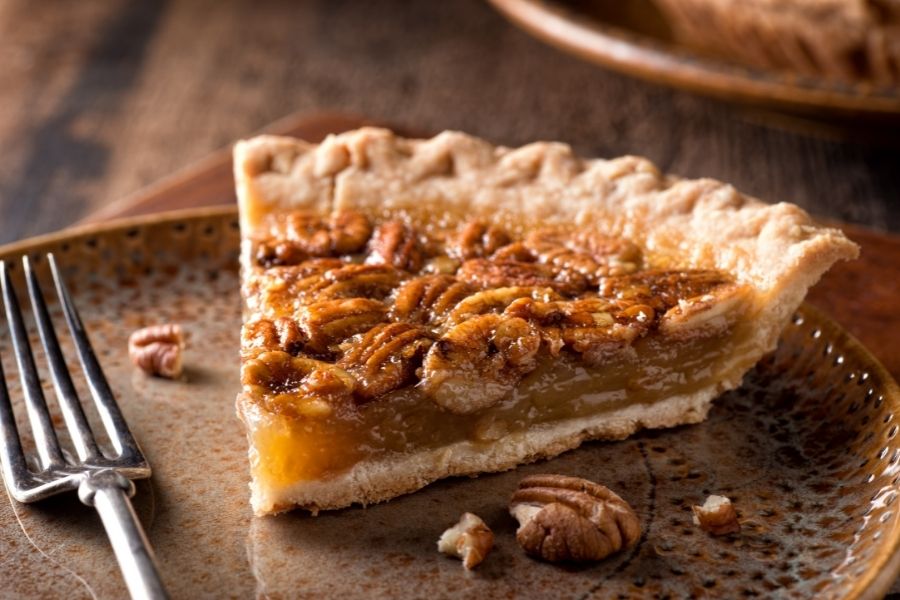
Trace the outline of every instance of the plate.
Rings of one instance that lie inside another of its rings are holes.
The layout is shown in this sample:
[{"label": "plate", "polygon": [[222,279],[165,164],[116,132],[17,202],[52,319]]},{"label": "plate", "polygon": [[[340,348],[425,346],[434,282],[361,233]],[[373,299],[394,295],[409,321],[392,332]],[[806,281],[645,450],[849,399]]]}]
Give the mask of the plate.
[{"label": "plate", "polygon": [[[810,116],[856,118],[897,121],[900,116],[900,87],[876,87],[865,82],[850,83],[749,68],[724,60],[697,54],[674,42],[664,19],[648,0],[613,1],[609,0],[488,0],[507,18],[534,36],[565,51],[610,69],[658,83],[745,104]],[[859,128],[858,120],[847,124]]]},{"label": "plate", "polygon": [[[237,263],[239,232],[234,207],[146,217],[30,240],[0,250],[0,257],[14,264],[23,253],[35,260],[41,277],[48,277],[41,254],[53,250],[64,270],[113,389],[155,472],[152,481],[139,483],[135,504],[158,554],[163,576],[174,598],[316,597],[371,598],[516,597],[687,597],[692,596],[879,597],[897,577],[900,516],[895,503],[900,472],[900,391],[887,373],[863,347],[828,318],[804,305],[785,332],[777,351],[751,372],[741,388],[718,399],[705,424],[643,433],[618,443],[591,443],[554,459],[500,474],[446,480],[389,503],[310,516],[300,513],[253,519],[248,506],[246,445],[233,405],[238,388],[239,301]],[[126,593],[97,518],[72,495],[29,506],[0,502],[0,575],[4,597],[123,598]],[[514,542],[515,523],[504,508],[520,477],[542,471],[583,476],[611,486],[637,510],[645,532],[635,549],[588,567],[556,566],[527,559]],[[149,379],[132,368],[126,355],[127,336],[138,327],[168,320],[182,323],[189,333],[185,381]],[[496,532],[497,548],[477,571],[467,575],[457,561],[436,553],[436,538],[466,510],[480,514]],[[714,539],[692,525],[690,507],[714,492],[732,497],[744,523],[741,534]],[[8,346],[0,345],[5,372],[15,373]]]}]

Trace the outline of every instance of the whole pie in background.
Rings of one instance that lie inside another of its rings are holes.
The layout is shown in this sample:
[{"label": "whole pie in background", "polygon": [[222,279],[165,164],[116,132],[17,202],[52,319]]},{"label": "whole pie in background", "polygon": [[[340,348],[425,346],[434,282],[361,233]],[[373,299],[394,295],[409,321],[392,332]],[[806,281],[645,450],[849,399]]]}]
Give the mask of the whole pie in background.
[{"label": "whole pie in background", "polygon": [[713,54],[726,56],[753,67],[781,69],[804,75],[821,76],[849,81],[864,80],[890,86],[900,85],[900,0],[654,0],[668,18],[678,40],[688,46]]},{"label": "whole pie in background", "polygon": [[503,470],[569,450],[590,439],[622,439],[639,430],[702,422],[716,396],[739,385],[744,374],[769,350],[809,289],[836,260],[854,258],[858,248],[839,231],[819,226],[797,206],[763,204],[718,181],[666,177],[645,159],[582,160],[562,143],[535,143],[513,150],[450,131],[429,140],[403,139],[384,129],[367,128],[329,137],[319,145],[269,135],[239,143],[234,150],[242,236],[242,291],[246,306],[242,338],[242,391],[236,402],[250,442],[252,505],[258,515],[302,507],[313,511],[381,501],[413,491],[443,477]]}]

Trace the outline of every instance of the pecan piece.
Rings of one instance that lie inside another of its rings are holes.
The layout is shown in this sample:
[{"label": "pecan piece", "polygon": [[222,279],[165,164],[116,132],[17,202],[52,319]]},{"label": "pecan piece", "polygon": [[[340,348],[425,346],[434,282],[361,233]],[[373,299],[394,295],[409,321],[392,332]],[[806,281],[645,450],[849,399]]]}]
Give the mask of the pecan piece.
[{"label": "pecan piece", "polygon": [[631,273],[637,269],[641,259],[641,253],[638,247],[626,240],[607,236],[591,230],[565,231],[557,229],[542,229],[529,234],[523,242],[518,242],[500,249],[492,257],[497,260],[515,260],[521,262],[535,262],[551,266],[559,273],[577,274],[587,279],[592,285],[596,285],[601,277]]},{"label": "pecan piece", "polygon": [[396,268],[412,272],[417,272],[422,268],[424,261],[424,250],[415,230],[410,226],[400,221],[388,221],[379,225],[369,243],[369,253],[366,259],[366,264],[381,265],[389,265]]},{"label": "pecan piece", "polygon": [[354,378],[344,370],[332,364],[305,357],[294,357],[283,351],[260,352],[255,358],[244,360],[241,370],[241,381],[245,391],[264,401],[268,411],[289,416],[320,417],[329,415],[337,404],[350,401],[356,384]]},{"label": "pecan piece", "polygon": [[307,339],[306,347],[309,351],[320,354],[335,352],[340,343],[357,334],[367,331],[386,319],[387,308],[382,302],[365,298],[349,298],[347,299],[333,299],[314,302],[302,308],[299,320]]},{"label": "pecan piece", "polygon": [[455,277],[448,275],[430,275],[415,278],[407,281],[397,290],[390,313],[391,320],[424,324],[441,317],[449,310],[459,302],[477,290],[468,283],[457,281]]},{"label": "pecan piece", "polygon": [[242,295],[249,300],[248,308],[253,311],[261,312],[274,318],[282,314],[294,312],[295,304],[316,294],[323,285],[323,275],[329,270],[339,268],[345,264],[338,259],[326,258],[305,260],[302,264],[286,267],[273,267],[262,272],[252,272],[243,286]]},{"label": "pecan piece", "polygon": [[345,264],[339,268],[329,270],[324,272],[315,291],[315,298],[321,300],[326,299],[360,297],[380,300],[386,298],[400,283],[404,276],[403,272],[393,267],[386,265]]},{"label": "pecan piece", "polygon": [[510,237],[503,229],[480,221],[470,221],[461,226],[458,231],[448,237],[446,243],[446,251],[448,255],[463,261],[475,258],[489,257],[501,247],[510,243]]},{"label": "pecan piece", "polygon": [[442,553],[459,558],[463,561],[464,569],[471,570],[481,563],[493,547],[494,539],[493,533],[480,517],[466,511],[461,517],[458,523],[444,532],[438,541],[438,550]]},{"label": "pecan piece", "polygon": [[306,335],[300,327],[296,320],[286,317],[280,317],[273,320],[265,319],[260,319],[246,323],[242,328],[242,351],[245,355],[252,354],[267,350],[281,350],[296,356],[303,348],[307,340]]},{"label": "pecan piece", "polygon": [[605,277],[599,283],[599,295],[606,298],[622,299],[649,306],[661,314],[678,305],[679,301],[708,294],[720,286],[732,284],[731,279],[724,273],[714,270],[650,270],[628,275]]},{"label": "pecan piece", "polygon": [[712,535],[724,535],[739,532],[741,528],[736,511],[730,499],[723,496],[709,495],[702,506],[692,506],[694,524]]},{"label": "pecan piece", "polygon": [[558,475],[537,475],[524,478],[510,500],[509,511],[521,524],[515,537],[527,554],[552,562],[567,561],[598,561],[637,542],[641,534],[640,521],[631,508],[623,499],[604,486],[581,478]]},{"label": "pecan piece", "polygon": [[366,217],[360,213],[353,211],[336,212],[326,220],[319,215],[306,211],[296,211],[281,217],[270,229],[270,238],[257,242],[256,257],[257,263],[267,267],[298,264],[312,257],[324,257],[357,252],[362,250],[372,233],[371,225]]},{"label": "pecan piece", "polygon": [[184,337],[181,327],[177,324],[164,324],[146,327],[136,331],[129,336],[128,349],[130,358],[133,364],[149,375],[153,375],[173,379],[179,377],[182,371],[182,352],[185,344]]},{"label": "pecan piece", "polygon": [[514,287],[549,287],[562,294],[576,294],[587,289],[588,281],[580,274],[568,271],[560,272],[549,265],[509,260],[470,259],[463,264],[457,274],[460,279],[483,288]]},{"label": "pecan piece", "polygon": [[342,345],[342,349],[345,353],[337,365],[352,374],[357,380],[356,395],[365,402],[413,382],[415,377],[415,373],[432,342],[422,328],[403,323],[379,324],[365,333],[357,336]]},{"label": "pecan piece", "polygon": [[540,335],[532,325],[522,319],[489,314],[474,317],[453,327],[432,345],[423,363],[421,382],[423,390],[436,404],[455,414],[467,414],[492,406],[510,392],[521,378],[536,367],[535,357],[540,346]]},{"label": "pecan piece", "polygon": [[714,270],[686,270],[680,271],[654,270],[627,276],[606,278],[601,281],[599,291],[601,296],[620,299],[630,304],[638,303],[658,314],[659,329],[670,337],[681,339],[712,336],[721,333],[729,327],[749,304],[751,287],[736,283],[724,273]]},{"label": "pecan piece", "polygon": [[521,287],[515,286],[483,290],[473,294],[459,302],[447,315],[447,322],[451,325],[459,323],[476,315],[502,312],[513,302],[522,298],[528,298],[545,302],[561,298],[551,287]]},{"label": "pecan piece", "polygon": [[552,355],[558,355],[562,348],[566,347],[580,354],[585,363],[594,366],[602,364],[610,355],[621,351],[650,328],[645,313],[634,311],[634,316],[629,319],[619,318],[621,311],[618,305],[608,300],[593,298],[564,301],[542,302],[527,298],[521,298],[510,304],[503,313],[507,315],[522,318],[537,325]]}]

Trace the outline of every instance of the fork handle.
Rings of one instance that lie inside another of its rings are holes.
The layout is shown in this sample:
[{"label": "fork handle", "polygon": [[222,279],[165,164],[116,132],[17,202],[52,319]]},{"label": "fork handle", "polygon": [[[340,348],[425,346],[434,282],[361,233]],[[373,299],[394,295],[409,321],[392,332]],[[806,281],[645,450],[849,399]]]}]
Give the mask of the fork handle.
[{"label": "fork handle", "polygon": [[142,528],[129,499],[134,494],[135,488],[133,482],[111,468],[89,473],[80,484],[78,490],[80,500],[85,504],[96,509],[103,523],[131,597],[136,600],[160,600],[169,598],[161,580],[153,551]]}]

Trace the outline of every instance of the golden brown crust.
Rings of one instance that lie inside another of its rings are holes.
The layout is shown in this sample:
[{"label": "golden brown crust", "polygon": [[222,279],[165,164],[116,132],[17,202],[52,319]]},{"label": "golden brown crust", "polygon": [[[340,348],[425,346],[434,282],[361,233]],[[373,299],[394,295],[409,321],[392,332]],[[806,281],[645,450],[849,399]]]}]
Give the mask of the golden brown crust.
[{"label": "golden brown crust", "polygon": [[[235,150],[235,169],[244,239],[257,238],[265,233],[265,215],[272,210],[308,209],[323,214],[356,210],[370,216],[374,225],[402,217],[421,224],[440,219],[443,227],[478,219],[516,229],[519,237],[534,226],[586,225],[614,239],[627,238],[654,255],[656,264],[670,260],[674,268],[725,271],[743,299],[749,293],[745,315],[755,323],[750,348],[756,359],[774,346],[781,329],[808,289],[834,261],[854,257],[858,249],[837,230],[817,226],[807,214],[792,204],[766,205],[712,179],[689,181],[664,176],[650,163],[634,156],[608,160],[581,160],[564,144],[537,143],[517,149],[501,148],[460,133],[446,132],[430,140],[406,140],[381,129],[367,128],[327,138],[320,146],[267,136],[239,143]],[[604,423],[604,415],[578,423],[562,423],[551,433],[530,432],[525,440],[498,439],[476,454],[445,452],[446,460],[412,455],[389,465],[390,478],[380,478],[384,464],[366,461],[330,482],[310,481],[282,490],[267,490],[265,482],[254,482],[254,507],[262,514],[294,503],[328,508],[382,500],[413,490],[441,477],[504,469],[577,446],[584,439],[623,437],[644,426],[666,426],[702,420],[714,395],[739,383],[739,375],[683,397],[658,402],[627,423]],[[628,248],[592,258],[591,264],[559,252],[543,260],[541,253],[530,250],[536,276],[549,259],[572,267],[564,281],[487,269],[479,256],[493,243],[480,232],[470,232],[464,245],[474,248],[461,277],[483,285],[482,279],[508,276],[513,286],[563,287],[581,290],[593,277],[627,277],[631,271]],[[405,229],[392,226],[369,251],[400,269],[421,265],[420,248]],[[401,284],[398,279],[382,289],[355,271],[386,267],[382,264],[340,267],[348,275],[329,284],[327,299],[347,298],[378,287],[374,300],[381,301]],[[436,309],[448,283],[437,276],[421,289],[407,288],[404,293],[429,299],[433,306],[416,317],[416,322],[426,322]],[[271,302],[286,302],[295,294],[322,295],[321,282],[312,289],[291,281],[266,292]],[[681,305],[669,309],[672,336],[702,308]],[[520,325],[518,316],[490,314],[485,336],[495,336],[500,321]],[[410,371],[402,365],[392,377],[375,383],[371,390],[386,389],[408,378]],[[259,282],[244,282],[250,313],[259,312]],[[577,345],[587,330],[576,329],[578,340],[561,328],[558,344]],[[252,244],[245,243],[242,258],[246,274],[252,272]],[[434,345],[426,369],[453,348]],[[595,266],[608,267],[607,255],[615,256],[616,271],[596,272]],[[659,309],[648,307],[636,311],[640,315],[657,313]],[[534,360],[532,354],[523,352],[522,365]],[[333,350],[333,339],[323,340],[323,349]],[[387,320],[400,314],[388,311]]]}]

